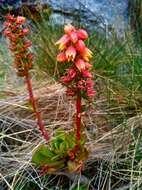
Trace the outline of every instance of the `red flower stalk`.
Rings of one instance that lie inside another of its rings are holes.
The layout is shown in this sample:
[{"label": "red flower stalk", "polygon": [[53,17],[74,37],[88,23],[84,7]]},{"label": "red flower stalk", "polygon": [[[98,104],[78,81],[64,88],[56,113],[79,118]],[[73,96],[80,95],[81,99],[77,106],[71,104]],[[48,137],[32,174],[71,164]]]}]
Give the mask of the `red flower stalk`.
[{"label": "red flower stalk", "polygon": [[[88,38],[88,35],[86,31],[82,29],[78,29],[78,30],[73,26],[69,24],[64,27],[64,30],[65,34],[55,43],[60,46],[59,47],[60,52],[57,56],[57,61],[59,62],[70,63],[70,65],[67,71],[67,74],[61,77],[61,82],[67,87],[67,91],[66,92],[68,96],[76,96],[76,142],[77,142],[73,152],[77,152],[77,148],[80,142],[81,136],[81,102],[82,96],[87,98],[92,98],[95,94],[94,86],[94,82],[92,80],[92,75],[90,72],[91,67],[92,69],[92,65],[88,62],[91,57],[92,57],[92,53],[86,46],[84,42],[84,40]],[[63,66],[65,64],[62,64],[62,68]]]},{"label": "red flower stalk", "polygon": [[81,128],[80,130],[81,126],[81,96],[82,95],[78,94],[76,100],[76,124],[77,128],[76,131],[76,138],[77,142],[79,142],[81,137]]},{"label": "red flower stalk", "polygon": [[3,33],[9,40],[10,42],[9,50],[10,49],[14,55],[15,60],[14,62],[14,66],[16,70],[17,75],[21,77],[25,77],[25,83],[27,84],[27,88],[29,95],[30,102],[32,105],[37,121],[37,123],[42,134],[46,141],[50,140],[49,139],[48,133],[45,128],[44,123],[41,117],[41,114],[38,109],[37,103],[35,99],[33,94],[32,85],[29,73],[29,71],[32,67],[33,55],[32,53],[29,53],[29,48],[32,44],[33,43],[29,40],[25,40],[27,39],[25,38],[28,34],[29,33],[29,29],[24,26],[26,19],[25,17],[21,16],[14,17],[14,16],[9,14],[9,15],[6,16],[6,22],[4,23],[5,29]]}]

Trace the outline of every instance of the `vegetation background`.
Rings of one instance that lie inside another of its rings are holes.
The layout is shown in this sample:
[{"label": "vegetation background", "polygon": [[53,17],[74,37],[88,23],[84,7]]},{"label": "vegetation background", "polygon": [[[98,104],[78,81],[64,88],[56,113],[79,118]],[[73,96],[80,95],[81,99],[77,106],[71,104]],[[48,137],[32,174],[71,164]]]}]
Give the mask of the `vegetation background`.
[{"label": "vegetation background", "polygon": [[[141,12],[142,8],[142,4],[140,0],[135,0],[129,2],[129,10],[130,26],[123,37],[119,38],[115,32],[111,31],[109,35],[95,31],[91,31],[89,39],[86,43],[93,52],[92,63],[94,67],[94,77],[97,94],[93,103],[83,102],[87,105],[83,117],[83,121],[86,126],[85,132],[88,140],[87,145],[90,150],[90,155],[85,164],[85,168],[80,175],[68,173],[61,171],[41,177],[39,175],[39,170],[31,165],[31,157],[34,150],[43,140],[39,132],[35,127],[35,122],[33,113],[27,100],[28,99],[23,80],[16,77],[12,67],[12,58],[7,46],[7,42],[1,35],[0,58],[0,154],[0,189],[3,190],[58,190],[94,190],[142,190],[142,132],[141,134],[142,121],[141,109],[142,109],[142,47],[141,36],[142,28],[141,21],[142,17]],[[34,84],[35,95],[39,102],[47,128],[53,136],[57,129],[69,130],[72,124],[72,119],[74,112],[74,102],[66,97],[64,88],[59,84],[56,81],[60,73],[60,65],[57,64],[56,59],[57,50],[55,46],[55,41],[63,34],[63,28],[48,22],[47,21],[50,10],[48,9],[34,13],[24,7],[26,15],[30,20],[32,17],[32,22],[29,22],[32,28],[31,39],[33,42],[32,50],[35,55],[35,63],[34,68],[31,73]],[[73,22],[77,27],[84,27],[78,22]]]}]

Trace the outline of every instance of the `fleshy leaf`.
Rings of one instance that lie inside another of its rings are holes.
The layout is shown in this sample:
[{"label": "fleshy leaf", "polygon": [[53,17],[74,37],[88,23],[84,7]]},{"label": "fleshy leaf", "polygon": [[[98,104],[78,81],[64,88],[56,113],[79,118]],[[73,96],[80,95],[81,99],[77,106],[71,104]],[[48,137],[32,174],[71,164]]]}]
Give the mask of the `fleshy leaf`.
[{"label": "fleshy leaf", "polygon": [[80,172],[80,171],[82,167],[82,162],[78,163],[80,162],[71,161],[68,161],[68,164],[67,164],[69,172]]},{"label": "fleshy leaf", "polygon": [[38,164],[36,165],[42,166],[48,162],[49,161],[50,163],[50,159],[51,161],[53,157],[54,159],[55,154],[44,145],[40,145],[36,150],[33,155],[32,158],[32,162]]}]

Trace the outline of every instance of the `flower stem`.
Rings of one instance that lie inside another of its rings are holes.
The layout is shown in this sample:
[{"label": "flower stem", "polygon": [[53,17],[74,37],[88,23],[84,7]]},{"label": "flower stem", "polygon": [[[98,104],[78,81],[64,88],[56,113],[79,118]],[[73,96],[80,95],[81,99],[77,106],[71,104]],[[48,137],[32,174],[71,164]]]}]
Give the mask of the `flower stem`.
[{"label": "flower stem", "polygon": [[80,94],[77,95],[76,104],[76,139],[78,145],[81,138],[81,98]]},{"label": "flower stem", "polygon": [[76,118],[75,122],[76,130],[75,128],[76,132],[75,137],[76,143],[74,147],[70,152],[70,159],[73,160],[75,159],[75,155],[77,152],[78,151],[81,137],[81,98],[80,93],[77,94],[76,103],[76,116],[75,120]]},{"label": "flower stem", "polygon": [[32,85],[30,77],[28,71],[27,74],[25,76],[25,83],[27,84],[27,88],[29,95],[30,101],[32,105],[33,109],[35,113],[35,118],[36,116],[38,127],[39,125],[39,130],[40,130],[42,135],[47,142],[48,142],[49,138],[49,136],[44,124],[44,121],[42,119],[41,114],[38,109],[36,100],[35,100],[32,88]]},{"label": "flower stem", "polygon": [[76,124],[76,143],[73,149],[72,151],[71,149],[71,155],[70,159],[73,160],[75,158],[75,154],[76,154],[79,148],[80,141],[81,137],[81,98],[80,94],[81,93],[77,94],[76,103],[76,122],[75,120]]}]

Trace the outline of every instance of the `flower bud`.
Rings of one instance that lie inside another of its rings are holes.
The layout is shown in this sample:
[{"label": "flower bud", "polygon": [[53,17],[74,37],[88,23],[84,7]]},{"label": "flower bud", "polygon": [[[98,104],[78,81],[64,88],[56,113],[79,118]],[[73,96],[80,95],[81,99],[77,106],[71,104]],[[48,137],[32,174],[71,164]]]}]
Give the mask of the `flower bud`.
[{"label": "flower bud", "polygon": [[83,70],[82,73],[83,77],[88,78],[92,78],[92,74],[87,70]]},{"label": "flower bud", "polygon": [[70,24],[67,24],[66,26],[65,24],[64,31],[66,34],[69,34],[73,31],[75,31],[75,27]]},{"label": "flower bud", "polygon": [[57,61],[59,62],[63,62],[67,61],[67,60],[66,56],[64,52],[62,52],[58,54],[57,57]]},{"label": "flower bud", "polygon": [[9,14],[4,17],[11,23],[14,23],[16,21],[16,17],[15,19],[14,16]]},{"label": "flower bud", "polygon": [[79,29],[77,32],[77,34],[79,39],[84,40],[88,38],[88,35],[86,31],[82,29]]},{"label": "flower bud", "polygon": [[16,24],[24,24],[26,20],[26,18],[22,16],[18,16],[16,19]]},{"label": "flower bud", "polygon": [[24,48],[27,48],[31,46],[32,44],[33,43],[29,40],[28,40],[24,42]]},{"label": "flower bud", "polygon": [[79,82],[78,80],[77,87],[82,90],[86,89],[86,81],[84,80],[80,80]]},{"label": "flower bud", "polygon": [[24,35],[27,35],[29,33],[29,29],[28,28],[24,28],[22,31],[23,36]]},{"label": "flower bud", "polygon": [[78,41],[78,37],[77,33],[73,31],[73,32],[70,33],[70,40],[74,43],[76,43]]},{"label": "flower bud", "polygon": [[68,76],[65,76],[61,77],[61,82],[65,84],[68,84],[71,80],[72,79]]},{"label": "flower bud", "polygon": [[27,56],[27,57],[30,61],[33,60],[33,54],[32,53],[28,53]]},{"label": "flower bud", "polygon": [[88,89],[87,92],[87,96],[91,97],[95,96],[96,92],[94,89]]},{"label": "flower bud", "polygon": [[66,91],[66,94],[69,96],[74,96],[75,94],[75,92],[70,88],[69,87]]},{"label": "flower bud", "polygon": [[76,72],[73,68],[70,68],[68,71],[68,76],[72,79],[74,79],[77,73]]},{"label": "flower bud", "polygon": [[87,79],[86,82],[86,86],[89,90],[89,88],[93,88],[94,86],[94,81],[90,79]]},{"label": "flower bud", "polygon": [[4,36],[10,37],[9,36],[11,35],[11,31],[9,29],[5,29],[3,32]]}]

